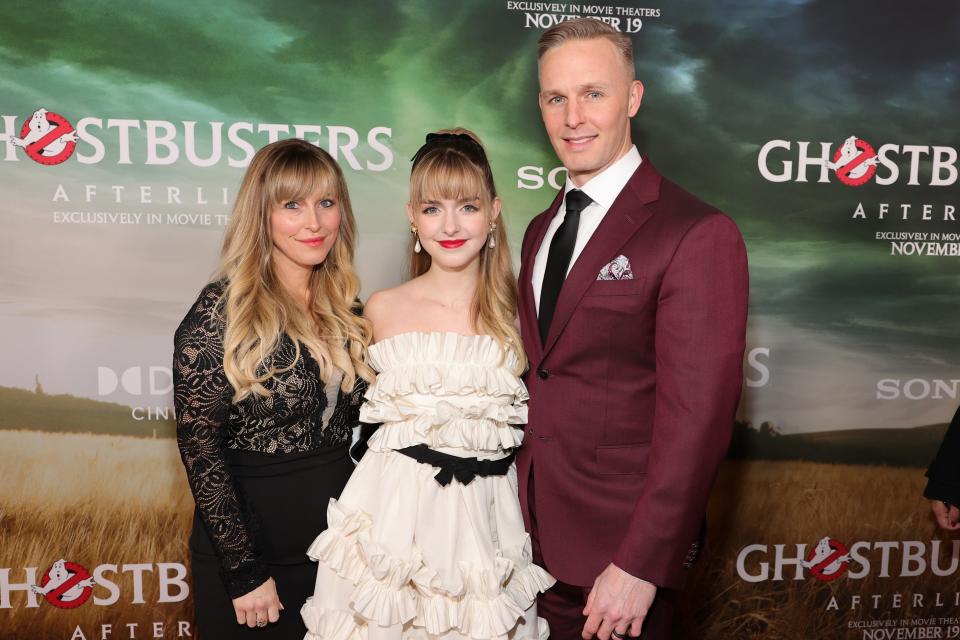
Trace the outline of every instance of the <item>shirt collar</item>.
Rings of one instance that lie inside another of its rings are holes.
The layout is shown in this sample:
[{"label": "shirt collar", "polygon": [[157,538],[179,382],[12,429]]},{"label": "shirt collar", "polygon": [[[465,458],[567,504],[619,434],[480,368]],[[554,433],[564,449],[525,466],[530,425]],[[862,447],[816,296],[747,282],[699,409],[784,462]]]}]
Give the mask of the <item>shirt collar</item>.
[{"label": "shirt collar", "polygon": [[[605,209],[610,209],[622,190],[641,163],[642,159],[635,145],[631,145],[630,149],[622,157],[600,173],[592,178],[580,188],[585,193],[596,203]],[[565,184],[564,196],[572,190],[577,188],[568,177]]]}]

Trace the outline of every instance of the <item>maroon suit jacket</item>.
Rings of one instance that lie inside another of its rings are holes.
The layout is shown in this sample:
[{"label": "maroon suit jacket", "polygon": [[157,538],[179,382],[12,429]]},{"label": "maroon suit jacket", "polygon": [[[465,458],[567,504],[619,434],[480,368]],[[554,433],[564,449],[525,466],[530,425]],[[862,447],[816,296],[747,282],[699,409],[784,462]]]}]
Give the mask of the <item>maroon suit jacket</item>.
[{"label": "maroon suit jacket", "polygon": [[[704,517],[709,492],[729,443],[741,388],[748,290],[746,251],[740,234],[732,219],[667,181],[645,157],[572,267],[563,286],[545,345],[541,345],[531,282],[533,261],[563,194],[531,222],[524,237],[519,281],[521,329],[530,365],[526,380],[530,395],[526,438],[517,458],[521,502],[528,530],[530,525],[529,476],[533,468],[535,516],[544,564],[560,581],[589,587],[610,561],[630,574],[662,587],[681,588],[692,550]],[[622,254],[630,261],[633,279],[596,280],[601,268]]]}]

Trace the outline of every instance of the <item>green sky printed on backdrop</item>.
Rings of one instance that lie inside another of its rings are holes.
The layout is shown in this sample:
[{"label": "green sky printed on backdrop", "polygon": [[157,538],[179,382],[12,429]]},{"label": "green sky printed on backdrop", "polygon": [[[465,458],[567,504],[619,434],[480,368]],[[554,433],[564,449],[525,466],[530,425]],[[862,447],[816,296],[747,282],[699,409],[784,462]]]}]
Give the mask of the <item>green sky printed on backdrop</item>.
[{"label": "green sky printed on backdrop", "polygon": [[[940,219],[956,188],[929,187],[929,154],[920,165],[920,186],[906,186],[909,158],[900,154],[901,179],[891,186],[846,187],[830,172],[830,184],[816,184],[817,169],[809,169],[810,182],[768,183],[757,170],[758,151],[769,139],[791,140],[794,151],[771,154],[771,159],[796,161],[796,141],[840,143],[853,134],[874,144],[960,146],[953,112],[960,98],[960,60],[952,43],[960,25],[960,5],[944,1],[923,10],[888,2],[698,2],[642,4],[662,10],[636,35],[638,74],[647,91],[634,127],[636,142],[665,175],[731,214],[745,233],[751,260],[751,346],[770,347],[771,382],[747,395],[751,417],[776,421],[785,431],[873,426],[911,426],[945,419],[954,401],[879,403],[875,397],[878,378],[955,378],[960,346],[956,314],[960,276],[955,257],[890,256],[890,243],[873,239],[877,231],[956,233],[960,226]],[[363,137],[375,126],[392,128],[393,165],[387,172],[347,171],[361,230],[360,270],[367,292],[396,281],[403,250],[405,184],[411,156],[428,130],[461,123],[485,139],[505,205],[515,252],[527,221],[549,202],[551,190],[517,189],[518,167],[556,167],[536,106],[535,29],[526,29],[523,11],[508,10],[506,1],[404,2],[155,2],[132,5],[90,2],[12,3],[0,24],[0,113],[24,119],[41,106],[75,120],[86,117],[199,122],[198,153],[209,153],[210,121],[351,126]],[[213,266],[221,230],[217,227],[72,227],[52,224],[52,196],[60,182],[71,186],[71,207],[84,210],[82,185],[98,184],[97,210],[148,210],[151,205],[111,203],[110,184],[234,188],[243,172],[222,162],[214,167],[143,165],[143,131],[132,134],[133,165],[117,166],[116,133],[104,130],[105,162],[41,167],[17,151],[19,162],[0,162],[3,267],[0,271],[0,312],[16,333],[0,338],[14,362],[40,350],[67,363],[62,373],[47,372],[49,390],[96,396],[89,372],[101,364],[122,367],[135,363],[129,358],[91,354],[141,353],[137,362],[167,362],[172,329]],[[4,373],[0,385],[32,387],[33,370]],[[911,221],[896,219],[901,202],[913,204]],[[933,205],[934,221],[918,221],[923,204]],[[888,220],[875,219],[878,203],[890,203]],[[82,333],[89,350],[71,344],[70,333]],[[361,143],[358,160],[379,159]],[[860,201],[868,219],[851,219]],[[635,3],[605,2],[602,6],[639,6]]]}]

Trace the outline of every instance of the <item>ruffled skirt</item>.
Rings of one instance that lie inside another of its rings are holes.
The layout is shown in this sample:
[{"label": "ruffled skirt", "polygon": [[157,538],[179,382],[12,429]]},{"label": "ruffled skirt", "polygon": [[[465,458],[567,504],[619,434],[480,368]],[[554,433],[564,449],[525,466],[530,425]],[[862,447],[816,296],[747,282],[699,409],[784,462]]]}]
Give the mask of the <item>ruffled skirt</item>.
[{"label": "ruffled skirt", "polygon": [[[307,639],[342,640],[372,640],[405,638],[504,639],[542,640],[548,636],[547,623],[536,615],[536,595],[553,585],[555,579],[531,561],[530,539],[525,533],[517,497],[516,471],[512,466],[506,476],[477,477],[466,486],[455,481],[443,487],[434,480],[437,469],[383,447],[383,443],[371,441],[372,447],[364,456],[339,500],[330,500],[327,513],[328,527],[311,545],[307,554],[319,563],[314,596],[308,599],[301,611],[308,630]],[[477,452],[444,448],[450,454],[475,457]],[[382,440],[390,429],[382,429],[373,440]],[[481,457],[502,457],[502,452]]]}]

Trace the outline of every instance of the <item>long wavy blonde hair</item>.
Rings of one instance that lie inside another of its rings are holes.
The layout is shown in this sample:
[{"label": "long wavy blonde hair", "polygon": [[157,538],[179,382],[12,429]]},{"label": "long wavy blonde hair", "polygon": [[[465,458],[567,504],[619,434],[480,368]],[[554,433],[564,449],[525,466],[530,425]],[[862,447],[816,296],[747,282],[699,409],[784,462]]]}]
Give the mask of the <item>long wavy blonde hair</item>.
[{"label": "long wavy blonde hair", "polygon": [[[264,383],[278,373],[292,368],[301,356],[300,345],[305,345],[320,367],[322,380],[331,381],[338,370],[343,372],[341,389],[346,392],[353,388],[357,377],[372,381],[374,373],[367,363],[367,349],[371,336],[370,324],[355,309],[360,283],[353,266],[357,228],[342,170],[327,152],[301,139],[288,139],[269,144],[256,153],[243,178],[226,232],[221,253],[221,264],[217,278],[227,280],[222,302],[225,316],[224,367],[226,376],[234,390],[234,403],[251,394],[269,396]],[[272,257],[273,249],[270,221],[270,209],[283,202],[305,198],[318,193],[339,203],[341,217],[338,234],[325,260],[313,268],[308,283],[308,306],[307,310],[290,295],[279,280]],[[274,363],[272,356],[285,333],[295,345],[295,356],[292,362]]]},{"label": "long wavy blonde hair", "polygon": [[[434,132],[437,137],[429,140],[415,156],[410,179],[410,202],[414,204],[434,200],[470,198],[479,197],[481,207],[490,223],[496,223],[496,228],[491,233],[495,246],[491,249],[488,242],[484,244],[479,253],[479,279],[471,304],[471,319],[476,332],[489,334],[500,343],[505,352],[513,351],[518,359],[518,374],[525,370],[527,362],[516,321],[518,310],[518,293],[503,215],[493,221],[493,203],[497,195],[491,168],[479,137],[465,128],[458,127]],[[415,252],[416,235],[412,234],[409,249],[411,278],[427,273],[431,264],[431,256],[425,251]]]}]

